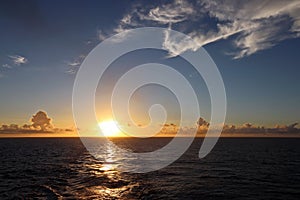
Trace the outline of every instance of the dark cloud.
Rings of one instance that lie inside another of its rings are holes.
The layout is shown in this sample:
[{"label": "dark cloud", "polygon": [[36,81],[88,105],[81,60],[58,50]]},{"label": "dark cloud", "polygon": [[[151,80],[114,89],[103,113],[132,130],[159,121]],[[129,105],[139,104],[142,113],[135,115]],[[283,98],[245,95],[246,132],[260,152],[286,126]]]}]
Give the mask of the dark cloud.
[{"label": "dark cloud", "polygon": [[224,126],[223,131],[225,133],[300,133],[300,129],[296,127],[298,124],[299,123],[294,123],[290,125],[276,125],[274,128],[270,128],[262,126],[257,126],[253,125],[250,123],[246,123],[241,126],[227,125]]},{"label": "dark cloud", "polygon": [[209,127],[209,123],[203,118],[201,116],[197,122],[197,125],[200,127]]},{"label": "dark cloud", "polygon": [[42,111],[38,111],[32,118],[31,121],[33,124],[31,125],[35,128],[37,128],[44,131],[47,130],[52,129],[53,127],[51,123],[51,119],[48,117],[46,112]]}]

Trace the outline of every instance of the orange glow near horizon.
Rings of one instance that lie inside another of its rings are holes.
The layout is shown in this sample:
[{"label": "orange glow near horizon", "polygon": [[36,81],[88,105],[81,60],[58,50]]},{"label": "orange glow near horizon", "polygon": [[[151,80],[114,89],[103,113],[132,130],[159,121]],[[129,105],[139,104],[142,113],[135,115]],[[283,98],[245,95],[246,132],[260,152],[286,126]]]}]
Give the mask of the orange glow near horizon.
[{"label": "orange glow near horizon", "polygon": [[98,124],[100,128],[104,135],[104,136],[109,137],[119,137],[124,135],[122,133],[118,126],[118,123],[116,121],[112,120],[107,120],[105,121],[99,122],[99,124]]}]

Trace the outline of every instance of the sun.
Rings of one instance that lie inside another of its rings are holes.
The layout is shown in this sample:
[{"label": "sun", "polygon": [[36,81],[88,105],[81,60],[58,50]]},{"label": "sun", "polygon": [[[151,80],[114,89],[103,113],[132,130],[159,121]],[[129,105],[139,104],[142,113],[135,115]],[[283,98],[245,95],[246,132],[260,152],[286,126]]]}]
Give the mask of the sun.
[{"label": "sun", "polygon": [[104,135],[104,136],[109,137],[115,137],[120,135],[121,134],[121,130],[119,129],[116,121],[112,120],[106,120],[108,121],[103,121],[98,124],[98,126],[99,126],[101,130]]}]

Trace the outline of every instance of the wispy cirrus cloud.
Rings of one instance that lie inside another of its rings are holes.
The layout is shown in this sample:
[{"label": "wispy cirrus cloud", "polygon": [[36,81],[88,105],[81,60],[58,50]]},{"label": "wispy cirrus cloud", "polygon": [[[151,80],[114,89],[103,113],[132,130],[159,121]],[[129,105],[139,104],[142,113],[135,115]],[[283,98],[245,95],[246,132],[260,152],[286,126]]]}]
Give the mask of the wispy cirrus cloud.
[{"label": "wispy cirrus cloud", "polygon": [[73,67],[74,67],[78,66],[82,63],[78,61],[80,60],[76,60],[72,62],[68,62],[68,66]]},{"label": "wispy cirrus cloud", "polygon": [[[119,33],[132,28],[150,26],[169,27],[176,30],[184,32],[193,38],[194,42],[187,42],[176,39],[176,36],[171,36],[166,30],[164,46],[173,56],[178,55],[188,50],[194,51],[203,46],[221,40],[226,39],[230,40],[235,48],[230,54],[236,59],[251,55],[259,51],[270,48],[285,39],[300,37],[300,1],[296,0],[287,1],[275,0],[254,0],[250,1],[226,0],[216,1],[218,0],[205,0],[192,2],[185,0],[176,0],[172,2],[164,4],[143,6],[139,5],[134,5],[129,13],[126,13],[112,33]],[[103,40],[105,35],[102,31],[101,39]]]},{"label": "wispy cirrus cloud", "polygon": [[10,70],[14,68],[15,67],[26,64],[27,62],[28,64],[28,59],[26,57],[18,55],[7,55],[6,59],[5,60],[6,63],[2,64],[0,69],[1,71],[1,68],[4,73],[3,75],[3,72],[0,76],[0,78],[4,76],[5,72],[4,71]]},{"label": "wispy cirrus cloud", "polygon": [[235,46],[240,50],[235,53],[234,58],[239,58],[250,55],[258,51],[270,48],[285,39],[299,37],[299,30],[300,26],[299,22],[300,18],[300,1],[293,1],[267,0],[261,1],[255,0],[242,3],[236,0],[232,1],[224,0],[220,2],[204,0],[202,4],[212,18],[213,17],[222,22],[227,22],[227,24],[233,24],[244,29],[233,42]]},{"label": "wispy cirrus cloud", "polygon": [[197,10],[193,7],[195,6],[187,1],[180,0],[176,0],[171,4],[167,4],[150,9],[149,11],[145,10],[145,12],[140,12],[136,11],[139,16],[141,20],[147,20],[154,21],[161,24],[179,23],[187,20],[191,20],[193,17],[198,15]]},{"label": "wispy cirrus cloud", "polygon": [[66,62],[68,67],[68,69],[64,72],[67,74],[72,74],[70,75],[76,74],[81,64],[85,58],[86,56],[82,54],[83,55],[78,56],[78,57],[71,61]]},{"label": "wispy cirrus cloud", "polygon": [[28,63],[28,59],[23,56],[17,55],[10,55],[8,56],[14,64],[15,65],[19,66],[20,65]]}]

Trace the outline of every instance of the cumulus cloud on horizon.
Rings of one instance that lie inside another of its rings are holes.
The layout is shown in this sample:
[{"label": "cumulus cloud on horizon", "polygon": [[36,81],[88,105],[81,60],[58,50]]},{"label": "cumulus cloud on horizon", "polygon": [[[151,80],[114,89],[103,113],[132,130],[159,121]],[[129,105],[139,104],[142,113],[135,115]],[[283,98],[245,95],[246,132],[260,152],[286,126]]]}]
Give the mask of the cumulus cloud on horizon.
[{"label": "cumulus cloud on horizon", "polygon": [[7,134],[12,133],[10,134],[23,133],[51,133],[68,132],[72,132],[75,130],[71,129],[65,129],[57,128],[52,124],[52,120],[45,111],[39,111],[29,120],[33,123],[31,124],[25,124],[22,126],[20,126],[16,124],[9,124],[11,125],[2,124],[0,127],[0,133]]},{"label": "cumulus cloud on horizon", "polygon": [[[254,125],[248,122],[249,123],[245,123],[242,125],[230,125],[226,124],[221,127],[223,127],[222,134],[246,134],[244,135],[251,134],[300,134],[300,128],[296,128],[299,124],[298,123],[294,123],[289,125],[275,125],[275,127],[270,127],[260,126]],[[187,136],[192,134],[196,131],[198,135],[206,134],[209,127],[210,127],[210,123],[205,120],[204,118],[200,117],[198,121],[196,123],[197,128],[193,127],[180,127],[176,124],[172,123],[168,123],[161,125],[162,127],[160,134],[165,135],[174,135],[178,132],[182,134]],[[213,127],[211,127],[212,131],[217,130]]]},{"label": "cumulus cloud on horizon", "polygon": [[[33,124],[25,124],[22,126],[15,124],[6,125],[5,123],[0,126],[0,134],[5,134],[28,133],[56,133],[73,132],[76,130],[72,128],[59,128],[55,127],[52,123],[52,119],[48,116],[46,112],[42,111],[38,111],[30,120]],[[221,126],[223,129],[222,134],[259,134],[300,134],[300,128],[298,123],[293,123],[289,125],[276,125],[273,127],[258,126],[250,123],[245,123],[242,125],[232,125],[226,124]],[[163,135],[175,136],[178,131],[181,136],[187,136],[192,135],[195,131],[199,135],[206,134],[207,130],[211,128],[213,132],[216,130],[216,127],[211,127],[209,122],[204,119],[205,118],[200,117],[198,121],[194,123],[196,126],[192,127],[188,126],[182,127],[175,123],[167,123],[158,125],[161,127],[159,134],[158,135],[164,136]],[[126,124],[127,126],[131,126],[131,124]]]},{"label": "cumulus cloud on horizon", "polygon": [[[259,0],[245,1],[241,2],[237,0],[204,0],[198,1],[176,0],[172,2],[159,5],[133,5],[131,11],[125,14],[123,18],[119,21],[118,26],[112,31],[115,33],[120,33],[126,30],[139,27],[150,26],[168,27],[185,33],[191,37],[195,41],[187,43],[172,38],[166,31],[165,40],[163,46],[174,56],[178,55],[188,50],[194,51],[203,46],[223,39],[229,39],[235,48],[234,52],[228,52],[235,59],[241,58],[272,47],[281,41],[287,39],[300,37],[300,1],[296,0],[287,1],[275,0]],[[101,31],[99,36],[99,40],[103,40],[105,34]]]}]

